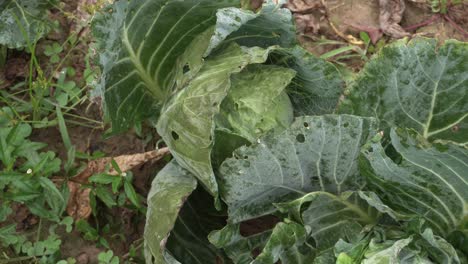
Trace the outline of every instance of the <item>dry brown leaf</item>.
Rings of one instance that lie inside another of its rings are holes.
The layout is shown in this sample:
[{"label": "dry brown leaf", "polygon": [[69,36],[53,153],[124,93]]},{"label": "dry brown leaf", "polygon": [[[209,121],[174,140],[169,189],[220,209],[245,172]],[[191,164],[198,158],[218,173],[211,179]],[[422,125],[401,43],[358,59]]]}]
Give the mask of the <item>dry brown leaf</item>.
[{"label": "dry brown leaf", "polygon": [[379,18],[380,27],[383,32],[384,33],[394,38],[401,38],[407,36],[411,35],[403,29],[399,24],[401,22],[405,8],[405,4],[404,0],[379,0],[380,15]]},{"label": "dry brown leaf", "polygon": [[112,167],[111,162],[113,158],[122,172],[128,171],[132,169],[137,166],[147,162],[151,160],[158,160],[164,156],[169,153],[168,147],[157,150],[149,151],[144,153],[140,153],[128,155],[123,155],[112,158],[113,157],[108,157],[102,158],[88,162],[87,167],[81,172],[72,178],[73,181],[83,183],[88,183],[88,178],[97,173],[101,173],[105,172],[106,168],[109,168],[108,174],[114,175],[118,174],[116,170]]},{"label": "dry brown leaf", "polygon": [[320,21],[312,14],[295,14],[294,16],[296,24],[297,31],[304,34],[311,33],[317,34],[320,28]]},{"label": "dry brown leaf", "polygon": [[111,162],[114,159],[121,171],[124,172],[128,171],[138,166],[151,160],[153,161],[161,159],[164,156],[169,153],[169,148],[160,148],[162,149],[136,154],[118,156],[114,158],[110,157],[106,157],[88,162],[87,167],[81,172],[72,178],[68,183],[70,194],[66,210],[68,214],[76,220],[81,219],[86,219],[90,216],[92,211],[89,198],[90,190],[89,188],[82,188],[82,184],[88,183],[88,178],[95,174],[106,172],[111,175],[118,175],[118,172],[112,167]]},{"label": "dry brown leaf", "polygon": [[305,14],[303,13],[308,13],[318,8],[322,5],[320,0],[290,0],[283,6],[295,13],[300,13]]},{"label": "dry brown leaf", "polygon": [[91,190],[88,188],[81,188],[81,184],[79,183],[69,181],[68,186],[70,193],[66,210],[71,217],[76,220],[83,219],[87,219],[91,214],[92,210],[91,208],[89,195]]}]

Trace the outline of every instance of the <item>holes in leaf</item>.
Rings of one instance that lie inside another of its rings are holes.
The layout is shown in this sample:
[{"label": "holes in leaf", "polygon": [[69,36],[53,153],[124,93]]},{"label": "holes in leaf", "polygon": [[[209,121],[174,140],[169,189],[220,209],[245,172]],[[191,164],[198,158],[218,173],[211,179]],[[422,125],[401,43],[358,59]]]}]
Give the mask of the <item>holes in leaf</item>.
[{"label": "holes in leaf", "polygon": [[174,131],[171,132],[172,137],[174,140],[178,140],[179,139],[179,135]]},{"label": "holes in leaf", "polygon": [[349,123],[347,122],[346,121],[343,125],[345,128],[349,126]]},{"label": "holes in leaf", "polygon": [[237,104],[236,102],[234,105],[235,110],[238,110],[239,106],[238,102]]},{"label": "holes in leaf", "polygon": [[296,140],[300,143],[304,143],[305,142],[305,138],[304,134],[299,134],[296,136]]},{"label": "holes in leaf", "polygon": [[306,122],[304,122],[303,125],[306,129],[307,128],[309,127],[309,124]]},{"label": "holes in leaf", "polygon": [[459,125],[455,125],[451,128],[452,132],[454,132],[455,133],[459,131]]},{"label": "holes in leaf", "polygon": [[187,62],[183,67],[183,74],[184,74],[190,71],[190,67]]}]

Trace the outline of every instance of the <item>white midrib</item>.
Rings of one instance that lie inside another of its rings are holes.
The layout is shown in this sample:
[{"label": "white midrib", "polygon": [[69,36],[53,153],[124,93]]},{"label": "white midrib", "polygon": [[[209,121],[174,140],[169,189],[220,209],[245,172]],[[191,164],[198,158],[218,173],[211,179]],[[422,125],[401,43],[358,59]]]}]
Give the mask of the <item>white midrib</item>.
[{"label": "white midrib", "polygon": [[148,87],[148,88],[151,92],[156,98],[158,100],[163,100],[163,94],[157,83],[150,77],[141,63],[138,58],[134,51],[132,46],[129,41],[128,36],[128,31],[124,28],[126,28],[124,25],[123,38],[123,42],[128,52],[131,61],[135,67],[138,73],[138,74]]},{"label": "white midrib", "polygon": [[431,100],[431,104],[427,120],[425,126],[424,124],[423,137],[427,139],[430,135],[429,129],[433,118],[433,114],[436,102],[436,100],[438,92],[439,84],[442,76],[445,71],[446,65],[447,65],[448,53],[443,64],[443,68],[441,70],[439,77],[435,83],[435,85],[432,96]]},{"label": "white midrib", "polygon": [[431,124],[433,116],[433,111],[434,111],[437,94],[439,83],[440,80],[439,80],[435,83],[435,87],[432,96],[431,102],[431,106],[429,112],[428,118],[426,123],[424,126],[423,137],[427,139],[429,136],[429,128]]}]

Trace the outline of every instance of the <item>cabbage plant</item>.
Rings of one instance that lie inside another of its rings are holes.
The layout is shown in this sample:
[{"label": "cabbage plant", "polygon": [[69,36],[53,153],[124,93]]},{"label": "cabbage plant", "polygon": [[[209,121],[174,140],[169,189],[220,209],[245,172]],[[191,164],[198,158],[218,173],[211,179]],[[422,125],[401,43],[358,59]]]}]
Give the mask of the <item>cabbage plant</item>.
[{"label": "cabbage plant", "polygon": [[13,49],[26,47],[31,48],[35,42],[45,35],[51,29],[52,25],[48,18],[48,10],[57,1],[53,0],[2,0],[0,3],[0,44]]},{"label": "cabbage plant", "polygon": [[97,38],[103,74],[99,90],[107,119],[112,124],[112,133],[122,132],[145,120],[152,121],[174,157],[155,177],[149,195],[144,249],[147,263],[459,263],[468,263],[468,120],[468,48],[466,43],[453,40],[440,44],[434,39],[419,38],[398,40],[384,48],[370,60],[348,86],[335,65],[315,57],[297,44],[292,14],[277,1],[266,1],[258,12],[241,9],[237,0],[144,0],[130,1],[120,0],[111,5],[94,23],[93,31]]}]

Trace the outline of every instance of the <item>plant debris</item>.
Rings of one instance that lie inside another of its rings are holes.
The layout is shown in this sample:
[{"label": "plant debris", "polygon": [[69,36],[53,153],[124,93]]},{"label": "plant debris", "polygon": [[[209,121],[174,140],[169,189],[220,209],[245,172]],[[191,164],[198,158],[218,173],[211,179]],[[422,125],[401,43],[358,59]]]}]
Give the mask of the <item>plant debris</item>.
[{"label": "plant debris", "polygon": [[380,13],[379,16],[380,27],[383,32],[384,33],[394,38],[401,38],[406,36],[410,36],[410,33],[406,32],[399,24],[401,22],[405,8],[405,0],[379,0]]},{"label": "plant debris", "polygon": [[[70,197],[67,204],[67,213],[75,219],[86,219],[90,216],[92,212],[89,195],[91,190],[81,185],[88,184],[88,179],[93,175],[100,173],[104,173],[118,177],[124,176],[126,171],[128,171],[144,163],[151,161],[157,161],[169,153],[169,148],[161,148],[161,149],[140,153],[128,155],[123,155],[112,158],[113,157],[107,157],[89,161],[85,169],[69,180],[68,185],[70,192]],[[122,173],[124,175],[119,175],[119,172],[112,165],[113,159]]]}]

